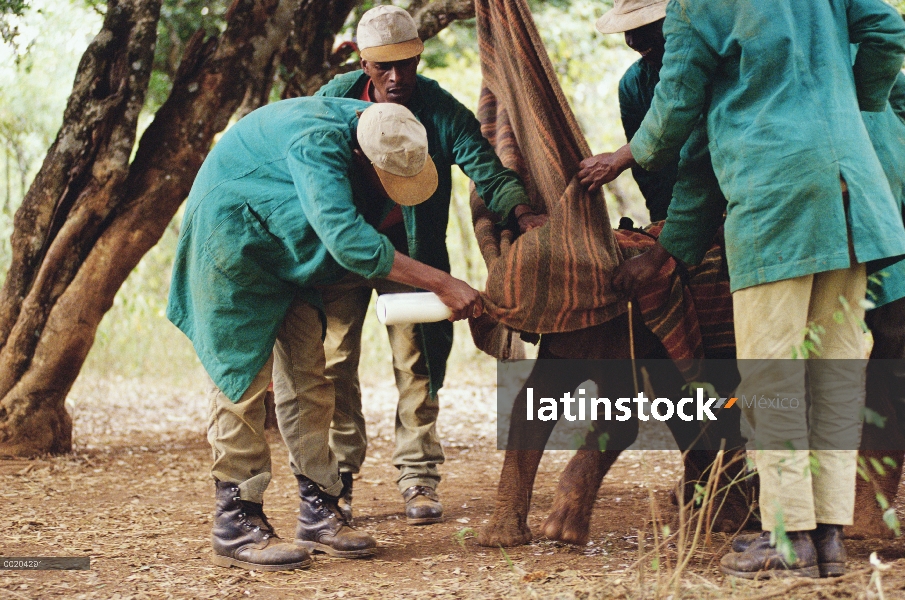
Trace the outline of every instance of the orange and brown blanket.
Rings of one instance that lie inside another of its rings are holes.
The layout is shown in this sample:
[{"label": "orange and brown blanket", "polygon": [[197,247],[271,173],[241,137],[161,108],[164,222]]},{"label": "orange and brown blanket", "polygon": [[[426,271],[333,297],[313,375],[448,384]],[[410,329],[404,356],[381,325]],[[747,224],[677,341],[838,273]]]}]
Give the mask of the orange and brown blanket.
[{"label": "orange and brown blanket", "polygon": [[[480,349],[499,358],[515,358],[513,341],[518,332],[537,334],[572,331],[606,322],[624,312],[627,304],[610,287],[611,272],[621,261],[653,244],[660,227],[654,226],[645,231],[613,230],[602,192],[589,194],[574,180],[581,161],[592,154],[560,87],[525,0],[476,0],[477,25],[483,82],[478,114],[484,134],[494,146],[503,163],[520,174],[537,209],[550,215],[547,225],[520,236],[495,224],[495,217],[473,192],[471,201],[474,228],[489,273],[485,294],[486,316],[471,322],[472,336]],[[637,299],[645,323],[662,341],[674,359],[724,355],[734,347],[728,277],[720,247],[715,244],[702,264],[686,271],[670,259],[657,278]]]}]

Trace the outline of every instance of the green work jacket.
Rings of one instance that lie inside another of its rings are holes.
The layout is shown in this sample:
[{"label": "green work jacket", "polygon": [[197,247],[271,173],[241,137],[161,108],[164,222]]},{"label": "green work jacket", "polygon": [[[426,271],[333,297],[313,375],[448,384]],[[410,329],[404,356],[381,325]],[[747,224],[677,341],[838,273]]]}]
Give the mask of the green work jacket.
[{"label": "green work jacket", "polygon": [[[863,113],[866,128],[894,193],[899,200],[899,212],[890,216],[891,220],[903,221],[903,210],[905,210],[905,75],[899,73],[891,94],[889,104],[883,113]],[[905,297],[905,260],[883,268],[870,276],[868,290],[868,298],[878,307],[901,298]]]},{"label": "green work jacket", "polygon": [[[480,125],[472,112],[439,86],[437,81],[418,75],[416,89],[407,106],[425,127],[428,136],[429,152],[437,168],[439,181],[437,190],[425,203],[402,209],[408,244],[408,254],[414,259],[447,272],[450,268],[446,239],[452,188],[451,166],[458,165],[474,183],[478,193],[490,210],[506,221],[515,205],[530,203],[527,193],[515,172],[503,167],[491,145],[481,134]],[[443,322],[420,325],[426,359],[431,379],[431,393],[436,394],[443,382],[447,361],[452,345],[452,323]],[[314,96],[360,98],[370,79],[360,70],[336,77],[321,88]]]},{"label": "green work jacket", "polygon": [[[891,87],[905,57],[905,24],[895,11],[880,0],[829,0],[825,2],[788,2],[676,0],[668,4],[664,28],[666,51],[652,107],[630,144],[633,156],[643,167],[654,170],[673,161],[703,115],[706,119],[708,146],[717,180],[727,201],[725,229],[726,247],[732,290],[849,266],[848,227],[851,231],[856,258],[861,263],[905,255],[905,232],[901,221],[889,218],[899,210],[859,112],[885,110]],[[847,182],[850,198],[847,212],[840,191],[840,176]],[[852,68],[849,43],[860,43],[860,50]]]},{"label": "green work jacket", "polygon": [[[652,66],[643,59],[639,59],[629,67],[620,80],[618,92],[621,119],[626,138],[629,142],[638,130],[652,103],[655,88],[659,80],[659,69]],[[664,220],[673,194],[673,188],[677,179],[678,158],[656,172],[651,172],[639,166],[632,168],[632,174],[644,198],[652,222]]]},{"label": "green work jacket", "polygon": [[374,228],[389,212],[391,201],[370,197],[353,169],[351,150],[358,122],[355,110],[363,110],[370,104],[347,99],[301,98],[276,102],[253,111],[225,132],[201,166],[188,198],[173,270],[167,317],[189,337],[205,369],[219,389],[234,402],[241,397],[272,352],[278,329],[294,297],[322,308],[316,286],[334,283],[348,271],[370,278],[387,276],[395,260],[393,244]]}]

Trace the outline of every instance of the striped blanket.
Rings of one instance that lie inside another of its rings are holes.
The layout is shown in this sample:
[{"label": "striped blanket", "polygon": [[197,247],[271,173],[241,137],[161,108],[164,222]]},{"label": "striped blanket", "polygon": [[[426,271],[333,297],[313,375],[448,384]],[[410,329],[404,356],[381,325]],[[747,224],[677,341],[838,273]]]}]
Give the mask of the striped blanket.
[{"label": "striped blanket", "polygon": [[[635,255],[654,243],[658,227],[646,233],[612,229],[602,193],[588,194],[574,177],[581,161],[592,153],[564,96],[534,23],[526,0],[476,0],[477,26],[483,81],[478,114],[483,133],[494,146],[503,163],[520,174],[536,209],[549,215],[548,224],[520,236],[495,224],[495,218],[473,191],[471,201],[474,229],[489,273],[484,297],[486,316],[471,321],[472,336],[479,349],[499,358],[518,358],[517,332],[536,334],[573,331],[606,322],[626,311],[626,304],[610,288],[611,273],[624,257]],[[713,247],[702,264],[686,273],[670,259],[658,278],[637,298],[643,319],[675,359],[699,358],[734,347],[728,280],[719,246]]]}]

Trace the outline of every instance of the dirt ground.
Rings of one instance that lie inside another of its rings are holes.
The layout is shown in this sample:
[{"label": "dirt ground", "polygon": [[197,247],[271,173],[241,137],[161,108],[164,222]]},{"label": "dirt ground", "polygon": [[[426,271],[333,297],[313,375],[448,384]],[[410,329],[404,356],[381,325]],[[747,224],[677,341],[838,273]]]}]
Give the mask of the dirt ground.
[{"label": "dirt ground", "polygon": [[[204,395],[132,381],[80,382],[69,401],[76,428],[76,449],[71,455],[31,461],[0,461],[0,488],[7,524],[0,550],[3,557],[44,556],[91,556],[89,571],[0,571],[0,598],[356,598],[385,597],[491,598],[620,598],[669,597],[670,591],[656,588],[657,574],[646,560],[639,569],[639,528],[644,528],[643,545],[650,547],[651,496],[667,521],[676,517],[666,492],[677,479],[680,463],[677,451],[627,451],[605,480],[598,496],[588,546],[574,548],[536,537],[528,546],[503,550],[476,546],[472,534],[491,514],[502,457],[493,438],[493,388],[456,386],[442,393],[441,428],[447,455],[440,492],[446,511],[443,523],[419,527],[406,526],[390,460],[392,449],[393,389],[389,386],[365,389],[372,440],[369,455],[355,488],[356,524],[376,537],[381,550],[371,560],[338,560],[318,555],[311,570],[282,573],[258,573],[212,566],[209,543],[214,487],[208,475],[209,450],[203,435]],[[884,598],[905,598],[905,543],[902,539],[848,543],[851,573],[841,580],[746,582],[721,577],[717,563],[729,539],[718,534],[684,573],[678,596],[716,598],[880,598],[868,558],[872,551],[891,568],[880,573]],[[299,502],[283,445],[276,434],[271,437],[275,477],[266,495],[265,509],[280,535],[291,538]],[[529,525],[538,532],[550,507],[558,475],[570,456],[566,451],[548,453],[541,465]]]}]

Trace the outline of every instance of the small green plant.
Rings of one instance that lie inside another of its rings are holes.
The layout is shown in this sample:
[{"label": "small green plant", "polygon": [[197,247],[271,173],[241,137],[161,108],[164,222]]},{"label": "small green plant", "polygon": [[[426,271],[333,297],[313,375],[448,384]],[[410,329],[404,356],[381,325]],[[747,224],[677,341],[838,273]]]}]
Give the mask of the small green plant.
[{"label": "small green plant", "polygon": [[812,477],[819,476],[820,472],[820,463],[818,458],[814,454],[809,454],[808,459],[808,469]]},{"label": "small green plant", "polygon": [[790,564],[797,560],[797,556],[794,550],[791,542],[786,531],[782,509],[779,507],[775,516],[776,520],[775,528],[771,533],[771,542],[782,555],[786,562]]},{"label": "small green plant", "polygon": [[506,563],[508,567],[512,573],[521,574],[517,572],[520,571],[513,562],[506,551],[501,544],[499,545],[499,549],[502,557]]},{"label": "small green plant", "polygon": [[864,423],[867,424],[873,425],[879,428],[885,428],[887,417],[883,416],[871,409],[866,407],[862,407],[861,412],[861,417]]},{"label": "small green plant", "polygon": [[465,527],[460,529],[453,535],[453,538],[464,550],[465,546],[465,540],[476,535],[475,529],[469,527]]},{"label": "small green plant", "polygon": [[887,477],[887,468],[895,470],[898,466],[895,460],[887,455],[879,460],[873,457],[868,457],[858,456],[857,475],[874,486],[875,499],[883,512],[882,518],[886,526],[899,538],[902,534],[901,524],[894,509],[890,504],[884,493],[880,490],[879,485],[871,475],[871,471],[882,477]]},{"label": "small green plant", "polygon": [[602,452],[606,451],[609,439],[609,433],[605,432],[598,437],[598,451]]},{"label": "small green plant", "polygon": [[802,333],[803,339],[802,343],[798,346],[792,348],[792,358],[796,359],[800,358],[805,359],[815,356],[817,357],[821,356],[822,337],[827,332],[823,326],[813,323],[809,323]]}]

